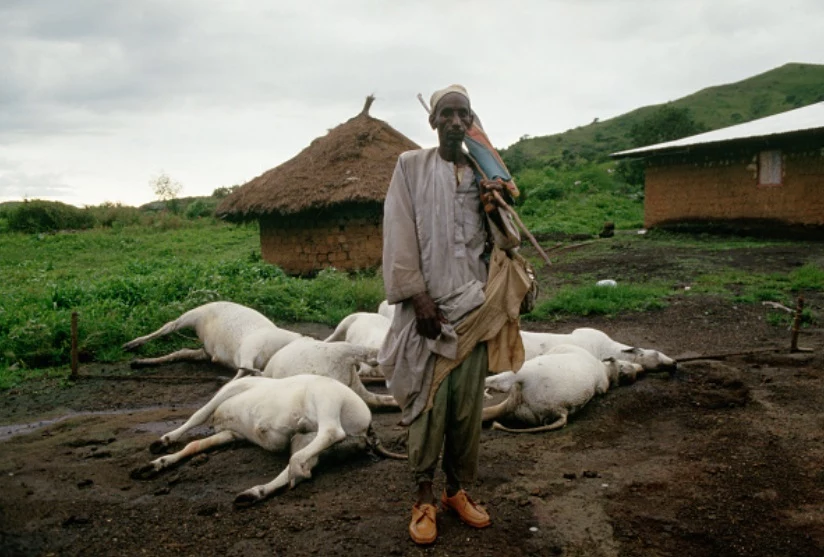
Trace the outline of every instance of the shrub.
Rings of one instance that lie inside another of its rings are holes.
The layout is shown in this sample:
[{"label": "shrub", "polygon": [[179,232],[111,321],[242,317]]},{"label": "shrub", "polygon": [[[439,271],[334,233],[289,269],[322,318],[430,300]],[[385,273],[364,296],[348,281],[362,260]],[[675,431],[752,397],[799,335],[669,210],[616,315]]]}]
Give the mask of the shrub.
[{"label": "shrub", "polygon": [[95,223],[94,216],[87,211],[61,202],[37,200],[23,202],[8,213],[8,229],[12,231],[30,233],[54,232],[62,230],[78,230],[92,228]]},{"label": "shrub", "polygon": [[196,199],[187,206],[184,212],[185,217],[189,219],[194,219],[202,217],[208,217],[213,216],[217,204],[213,200]]},{"label": "shrub", "polygon": [[86,207],[86,211],[92,214],[98,225],[105,227],[113,227],[132,226],[140,223],[141,216],[141,212],[137,207],[125,206],[120,203],[105,202],[97,206],[90,206]]}]

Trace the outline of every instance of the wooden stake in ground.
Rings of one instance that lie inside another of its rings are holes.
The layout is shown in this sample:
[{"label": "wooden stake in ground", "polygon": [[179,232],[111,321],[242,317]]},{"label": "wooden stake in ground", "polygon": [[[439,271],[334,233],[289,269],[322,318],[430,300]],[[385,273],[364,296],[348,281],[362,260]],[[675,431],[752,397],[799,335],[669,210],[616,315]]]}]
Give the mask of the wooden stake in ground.
[{"label": "wooden stake in ground", "polygon": [[79,362],[78,353],[78,316],[77,312],[72,312],[71,317],[71,368],[70,379],[75,381],[78,377],[78,360]]},{"label": "wooden stake in ground", "polygon": [[791,343],[790,352],[799,352],[798,343],[798,338],[804,304],[804,300],[803,296],[799,296],[796,309],[792,327]]}]

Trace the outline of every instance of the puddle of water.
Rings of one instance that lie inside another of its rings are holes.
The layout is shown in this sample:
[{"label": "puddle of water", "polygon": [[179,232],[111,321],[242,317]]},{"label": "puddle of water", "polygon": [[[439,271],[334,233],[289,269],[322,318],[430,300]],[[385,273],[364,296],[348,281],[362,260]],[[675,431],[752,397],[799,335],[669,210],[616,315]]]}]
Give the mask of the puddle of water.
[{"label": "puddle of water", "polygon": [[[72,412],[58,417],[20,424],[12,424],[0,426],[0,443],[18,435],[28,434],[63,421],[74,418],[93,416],[109,416],[168,409],[168,407],[152,406],[148,407],[98,411]],[[147,432],[157,432],[161,434],[168,432],[183,423],[186,419],[143,423],[135,427],[136,431]],[[194,406],[190,407],[176,407],[175,409],[185,409],[194,410],[200,407]],[[202,428],[209,429],[205,425],[192,430],[198,432]]]}]

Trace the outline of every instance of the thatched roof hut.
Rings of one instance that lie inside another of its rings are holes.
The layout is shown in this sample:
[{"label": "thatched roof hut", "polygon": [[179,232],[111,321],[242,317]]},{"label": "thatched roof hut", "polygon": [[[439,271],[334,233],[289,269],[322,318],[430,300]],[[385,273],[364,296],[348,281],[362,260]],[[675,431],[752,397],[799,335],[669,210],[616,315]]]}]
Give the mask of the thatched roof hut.
[{"label": "thatched roof hut", "polygon": [[330,266],[347,269],[372,267],[380,263],[382,204],[398,157],[402,152],[419,148],[414,142],[381,120],[371,117],[368,113],[374,98],[370,96],[359,114],[315,140],[295,157],[255,178],[225,198],[216,210],[217,217],[232,221],[259,220],[261,225],[261,248],[264,259],[280,266],[288,273],[305,274]]}]

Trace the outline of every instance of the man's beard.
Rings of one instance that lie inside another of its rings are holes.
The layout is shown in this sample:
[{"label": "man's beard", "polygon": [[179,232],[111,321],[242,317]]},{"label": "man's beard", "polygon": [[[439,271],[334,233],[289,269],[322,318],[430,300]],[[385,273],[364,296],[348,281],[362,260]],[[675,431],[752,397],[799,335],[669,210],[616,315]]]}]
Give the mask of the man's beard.
[{"label": "man's beard", "polygon": [[456,139],[449,138],[445,138],[444,147],[445,151],[451,155],[456,155],[460,153],[463,141]]}]

